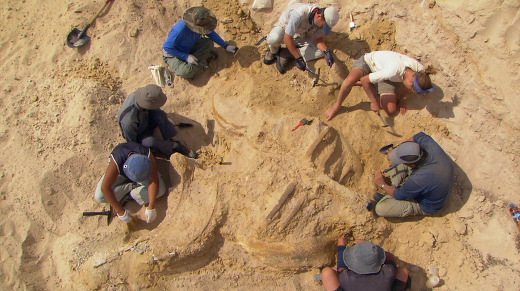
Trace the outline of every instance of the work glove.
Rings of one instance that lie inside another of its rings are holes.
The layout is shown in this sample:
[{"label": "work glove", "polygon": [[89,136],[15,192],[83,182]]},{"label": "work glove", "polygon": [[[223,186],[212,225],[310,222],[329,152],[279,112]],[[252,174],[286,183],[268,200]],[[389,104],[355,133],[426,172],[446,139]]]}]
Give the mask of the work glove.
[{"label": "work glove", "polygon": [[300,57],[296,59],[296,64],[297,68],[303,71],[305,71],[306,67],[306,63],[303,58],[304,57]]},{"label": "work glove", "polygon": [[194,56],[190,54],[189,54],[186,60],[187,62],[191,64],[198,65],[198,59]]},{"label": "work glove", "polygon": [[119,216],[119,214],[117,214],[118,218],[122,221],[128,223],[130,223],[132,221],[131,212],[125,209],[125,212],[123,216]]},{"label": "work glove", "polygon": [[239,48],[231,45],[227,45],[225,49],[226,49],[226,51],[233,53],[234,56],[237,53],[238,49]]},{"label": "work glove", "polygon": [[150,209],[146,208],[145,213],[145,218],[147,223],[151,223],[156,217],[156,210],[154,209],[148,210]]},{"label": "work glove", "polygon": [[330,50],[330,49],[327,48],[324,52],[325,57],[327,65],[331,68],[334,63],[334,59],[332,54]]}]

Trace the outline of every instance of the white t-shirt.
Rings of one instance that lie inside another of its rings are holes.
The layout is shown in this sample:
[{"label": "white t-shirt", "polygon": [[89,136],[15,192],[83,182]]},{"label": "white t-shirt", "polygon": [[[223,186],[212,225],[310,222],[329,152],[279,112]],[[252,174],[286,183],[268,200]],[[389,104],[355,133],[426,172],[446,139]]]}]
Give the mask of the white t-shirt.
[{"label": "white t-shirt", "polygon": [[368,53],[364,55],[364,59],[371,70],[369,77],[370,82],[374,84],[386,80],[394,82],[403,82],[404,78],[405,69],[409,68],[415,72],[418,72],[426,68],[416,60],[403,54],[391,51],[373,51],[375,52]]}]

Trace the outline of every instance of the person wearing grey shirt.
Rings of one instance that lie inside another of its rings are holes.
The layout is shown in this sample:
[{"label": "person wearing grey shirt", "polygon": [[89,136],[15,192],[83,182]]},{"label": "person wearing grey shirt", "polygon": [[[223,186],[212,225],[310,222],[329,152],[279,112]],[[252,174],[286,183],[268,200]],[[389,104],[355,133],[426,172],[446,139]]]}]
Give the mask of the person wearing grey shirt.
[{"label": "person wearing grey shirt", "polygon": [[[169,158],[173,153],[178,152],[191,158],[197,158],[197,154],[191,150],[181,141],[173,140],[173,138],[177,133],[172,122],[167,117],[166,113],[159,108],[166,103],[167,98],[160,87],[154,84],[150,84],[141,88],[129,95],[118,112],[117,119],[119,125],[123,136],[127,142],[137,142],[148,148]],[[153,133],[156,127],[158,127],[162,136],[162,139],[154,137]]]}]

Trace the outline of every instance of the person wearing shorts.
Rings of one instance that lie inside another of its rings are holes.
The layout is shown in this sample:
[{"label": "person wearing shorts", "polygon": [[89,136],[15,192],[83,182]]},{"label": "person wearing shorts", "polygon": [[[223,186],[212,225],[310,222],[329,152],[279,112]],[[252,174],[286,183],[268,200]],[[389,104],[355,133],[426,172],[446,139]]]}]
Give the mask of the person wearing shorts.
[{"label": "person wearing shorts", "polygon": [[389,252],[385,252],[383,248],[370,242],[359,239],[355,241],[354,245],[347,248],[344,237],[338,238],[337,259],[337,265],[335,269],[327,267],[322,270],[322,280],[325,290],[332,291],[367,290],[396,291],[405,290],[410,284],[409,273],[405,266],[398,267],[395,256]]},{"label": "person wearing shorts", "polygon": [[406,111],[405,97],[410,91],[419,94],[429,93],[434,91],[429,75],[437,72],[431,67],[425,67],[416,60],[407,56],[391,51],[375,51],[364,55],[353,62],[352,68],[349,74],[342,84],[340,90],[336,103],[330,108],[325,113],[326,120],[330,120],[335,116],[354,85],[360,81],[361,85],[371,101],[371,110],[378,114],[381,107],[388,114],[392,114],[399,110],[403,115]]}]

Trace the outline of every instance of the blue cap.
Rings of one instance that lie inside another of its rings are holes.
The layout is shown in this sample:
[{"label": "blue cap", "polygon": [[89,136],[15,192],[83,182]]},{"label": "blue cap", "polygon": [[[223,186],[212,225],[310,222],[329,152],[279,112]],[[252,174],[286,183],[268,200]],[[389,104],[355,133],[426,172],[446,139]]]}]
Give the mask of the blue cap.
[{"label": "blue cap", "polygon": [[126,176],[131,180],[135,182],[143,182],[148,180],[151,174],[152,170],[152,166],[151,161],[147,156],[140,154],[132,154],[125,162],[123,166],[123,170]]},{"label": "blue cap", "polygon": [[434,87],[433,86],[427,89],[422,89],[419,84],[417,79],[417,75],[416,73],[413,82],[413,87],[414,91],[418,94],[421,94],[430,93],[434,91]]}]

